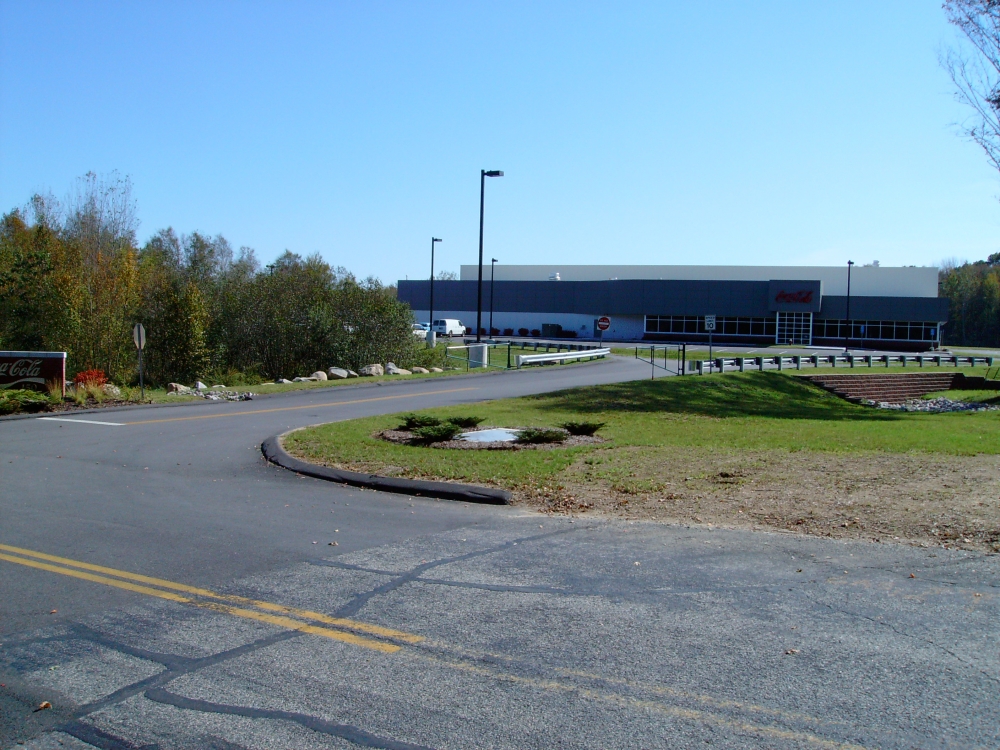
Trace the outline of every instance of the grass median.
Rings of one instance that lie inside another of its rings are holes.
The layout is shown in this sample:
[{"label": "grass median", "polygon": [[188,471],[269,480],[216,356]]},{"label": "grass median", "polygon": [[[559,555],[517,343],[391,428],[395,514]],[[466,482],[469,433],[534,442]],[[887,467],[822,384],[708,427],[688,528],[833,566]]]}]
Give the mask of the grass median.
[{"label": "grass median", "polygon": [[490,451],[440,449],[388,443],[375,435],[400,423],[399,414],[329,424],[294,432],[285,439],[285,447],[300,458],[332,466],[387,475],[478,483],[512,490],[516,502],[552,512],[598,512],[632,518],[772,527],[826,535],[914,541],[1000,550],[1000,415],[996,412],[931,414],[891,412],[851,404],[786,373],[766,372],[629,382],[422,412],[439,417],[476,416],[485,418],[482,427],[550,427],[581,420],[605,422],[601,444],[542,450]]}]

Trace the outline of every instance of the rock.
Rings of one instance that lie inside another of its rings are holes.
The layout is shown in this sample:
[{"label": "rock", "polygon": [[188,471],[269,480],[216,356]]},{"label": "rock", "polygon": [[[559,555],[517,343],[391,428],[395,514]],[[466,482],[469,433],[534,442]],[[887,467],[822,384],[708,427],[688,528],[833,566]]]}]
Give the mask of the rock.
[{"label": "rock", "polygon": [[277,384],[291,384],[293,381],[283,378],[279,378],[275,380],[276,385]]},{"label": "rock", "polygon": [[355,378],[360,377],[358,373],[352,370],[347,370],[349,379],[350,378]]},{"label": "rock", "polygon": [[385,369],[386,374],[393,375],[407,375],[412,374],[411,371],[406,369],[397,367],[394,363],[388,362]]},{"label": "rock", "polygon": [[115,398],[121,397],[121,392],[118,387],[110,383],[106,383],[101,387],[106,395]]},{"label": "rock", "polygon": [[200,381],[196,381],[194,388],[195,390],[202,391],[206,390],[209,388],[204,383]]},{"label": "rock", "polygon": [[332,367],[327,370],[328,379],[336,380],[341,379],[345,379],[351,376],[350,375],[349,371],[341,368]]},{"label": "rock", "polygon": [[212,386],[212,389],[224,389],[227,387],[224,385],[218,384]]},{"label": "rock", "polygon": [[878,402],[870,400],[862,400],[863,404],[889,410],[913,412],[917,411],[934,413],[971,411],[971,412],[1000,410],[1000,406],[975,402],[954,401],[943,397],[931,399],[910,399],[901,403]]},{"label": "rock", "polygon": [[311,376],[309,377],[300,377],[293,378],[292,382],[316,382],[317,378]]},{"label": "rock", "polygon": [[385,371],[381,364],[375,364],[363,366],[358,373],[362,376],[381,376],[385,374]]},{"label": "rock", "polygon": [[327,381],[328,379],[327,374],[322,371],[315,371],[311,376],[312,379],[316,381]]},{"label": "rock", "polygon": [[177,383],[172,382],[167,384],[166,391],[169,394],[173,393],[180,394],[190,393],[192,389],[184,385]]},{"label": "rock", "polygon": [[435,367],[431,367],[429,372],[438,373],[443,372],[442,368]]},{"label": "rock", "polygon": [[421,367],[414,367],[410,369],[414,373],[424,374],[428,374],[429,370],[425,368]]}]

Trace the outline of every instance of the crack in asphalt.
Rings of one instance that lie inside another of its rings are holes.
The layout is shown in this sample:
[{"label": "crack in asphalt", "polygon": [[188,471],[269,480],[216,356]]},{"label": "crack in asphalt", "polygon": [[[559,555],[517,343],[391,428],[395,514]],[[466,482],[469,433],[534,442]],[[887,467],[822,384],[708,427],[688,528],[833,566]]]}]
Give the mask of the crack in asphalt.
[{"label": "crack in asphalt", "polygon": [[925,643],[949,655],[956,661],[966,667],[978,672],[992,682],[1000,686],[1000,678],[989,673],[982,668],[968,661],[950,649],[929,638],[901,630],[888,621],[882,621],[868,615],[842,607],[838,607],[829,602],[819,601],[804,590],[800,590],[799,593],[817,605],[843,615],[867,621],[875,625],[886,627],[901,637],[907,638]]},{"label": "crack in asphalt", "polygon": [[341,738],[359,746],[384,750],[435,750],[428,746],[398,741],[376,735],[351,725],[339,724],[302,713],[229,705],[185,697],[160,688],[146,690],[144,697],[154,702],[173,706],[181,709],[208,713],[232,715],[255,719],[279,720],[293,722],[313,731]]},{"label": "crack in asphalt", "polygon": [[337,611],[335,616],[344,618],[356,616],[372,598],[395,590],[418,579],[426,571],[444,565],[497,553],[517,545],[566,534],[578,530],[577,528],[568,528],[520,538],[487,548],[473,551],[459,555],[443,558],[420,564],[402,574],[398,574],[394,579],[366,592],[357,594]]},{"label": "crack in asphalt", "polygon": [[[76,639],[84,640],[114,651],[161,665],[165,669],[157,674],[125,686],[99,699],[78,707],[72,712],[70,721],[53,728],[104,750],[154,750],[158,745],[136,746],[82,721],[87,716],[141,694],[151,700],[203,712],[232,714],[254,718],[271,718],[291,721],[316,731],[337,736],[363,746],[391,750],[433,750],[425,747],[379,737],[352,726],[336,724],[304,714],[211,703],[186,698],[168,692],[160,687],[175,679],[290,639],[302,637],[304,633],[297,631],[284,631],[206,657],[189,657],[152,651],[124,643],[82,623],[77,623],[60,636],[47,636],[37,639],[25,639],[24,643],[57,642]],[[338,611],[338,616],[359,611],[373,597],[396,589],[418,578],[421,573],[438,566],[499,552],[520,543],[535,541],[570,532],[577,529],[563,529],[516,539],[499,545],[425,563],[395,577],[393,581],[369,591],[360,593]]]}]

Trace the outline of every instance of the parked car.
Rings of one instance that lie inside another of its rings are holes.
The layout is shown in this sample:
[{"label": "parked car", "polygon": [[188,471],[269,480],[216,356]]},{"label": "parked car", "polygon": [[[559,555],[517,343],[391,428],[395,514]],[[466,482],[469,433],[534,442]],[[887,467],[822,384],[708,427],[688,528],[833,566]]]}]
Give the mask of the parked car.
[{"label": "parked car", "polygon": [[413,323],[411,327],[413,335],[421,339],[425,339],[427,333],[430,329],[429,323]]},{"label": "parked car", "polygon": [[461,321],[456,319],[434,319],[431,329],[438,335],[450,336],[457,335],[464,335],[467,329]]}]

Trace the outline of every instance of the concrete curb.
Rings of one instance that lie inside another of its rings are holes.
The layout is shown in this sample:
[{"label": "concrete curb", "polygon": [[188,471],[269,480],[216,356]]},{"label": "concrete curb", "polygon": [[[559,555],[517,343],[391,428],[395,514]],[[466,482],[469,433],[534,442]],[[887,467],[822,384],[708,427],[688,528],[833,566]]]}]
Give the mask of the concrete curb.
[{"label": "concrete curb", "polygon": [[262,454],[268,461],[288,470],[307,476],[354,486],[394,493],[486,504],[503,505],[509,504],[512,495],[505,490],[454,483],[398,478],[340,470],[313,464],[294,458],[284,450],[280,443],[281,435],[276,435],[265,440],[261,445]]}]

